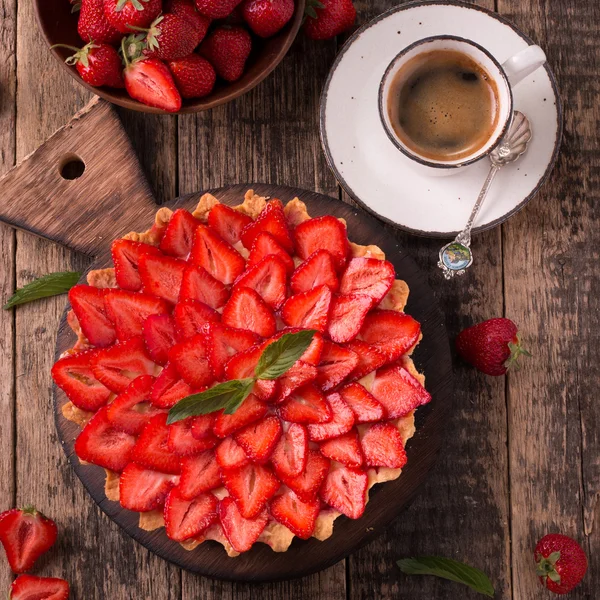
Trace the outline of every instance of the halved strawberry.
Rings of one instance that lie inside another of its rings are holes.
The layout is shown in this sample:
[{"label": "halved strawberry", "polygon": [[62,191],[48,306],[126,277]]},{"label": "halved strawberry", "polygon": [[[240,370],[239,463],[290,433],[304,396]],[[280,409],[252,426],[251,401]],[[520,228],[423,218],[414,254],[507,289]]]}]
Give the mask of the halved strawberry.
[{"label": "halved strawberry", "polygon": [[276,473],[281,480],[283,477],[292,478],[298,476],[305,470],[308,453],[308,434],[306,428],[300,424],[292,423],[287,430],[283,433],[272,454],[271,461],[274,467]]},{"label": "halved strawberry", "polygon": [[245,248],[251,249],[256,237],[262,232],[266,232],[272,235],[275,239],[288,253],[292,253],[294,248],[283,210],[283,205],[279,199],[274,199],[268,202],[266,206],[253,223],[248,224],[241,233],[241,240]]},{"label": "halved strawberry", "polygon": [[215,310],[202,302],[191,299],[187,299],[177,303],[174,309],[173,314],[179,338],[183,340],[190,338],[200,333],[204,333],[204,329],[207,324],[211,322],[215,322],[220,320],[220,314]]},{"label": "halved strawberry", "polygon": [[252,222],[252,218],[247,215],[224,204],[220,203],[214,206],[209,213],[208,218],[208,225],[222,238],[232,246],[240,241],[241,232],[246,226]]},{"label": "halved strawberry", "polygon": [[369,296],[359,295],[340,296],[335,296],[332,302],[328,329],[328,333],[332,341],[339,343],[349,342],[357,336],[365,319],[365,318],[371,307],[372,300]]},{"label": "halved strawberry", "polygon": [[267,412],[267,406],[257,398],[254,394],[250,394],[233,414],[228,415],[222,412],[217,414],[213,428],[215,435],[221,438],[225,438],[240,429],[263,418]]},{"label": "halved strawberry", "polygon": [[167,446],[169,451],[180,457],[191,456],[212,448],[217,445],[218,439],[214,436],[209,436],[199,439],[194,436],[192,431],[193,423],[193,417],[188,418],[169,425],[169,429]]},{"label": "halved strawberry", "polygon": [[312,384],[308,384],[292,392],[284,403],[279,407],[278,412],[279,416],[283,419],[290,422],[308,424],[325,423],[332,420],[332,411],[331,407],[319,389]]},{"label": "halved strawberry", "polygon": [[104,299],[107,289],[81,284],[71,288],[68,295],[69,301],[74,312],[81,327],[82,332],[92,345],[100,347],[104,347],[109,346],[115,342],[117,335],[116,331],[106,312]]},{"label": "halved strawberry", "polygon": [[359,361],[358,355],[347,348],[338,345],[331,342],[325,341],[323,347],[321,358],[318,368],[317,384],[325,391],[329,390],[340,384],[356,367]]},{"label": "halved strawberry", "polygon": [[413,347],[418,341],[421,331],[420,324],[409,315],[390,310],[373,310],[365,319],[360,334],[362,340],[371,345],[384,354],[388,362],[393,362]]},{"label": "halved strawberry", "polygon": [[193,499],[184,499],[177,487],[170,491],[165,503],[164,516],[167,536],[174,541],[181,542],[199,535],[207,528],[218,520],[217,510],[218,500],[213,494],[207,493],[201,494]]},{"label": "halved strawberry", "polygon": [[91,365],[94,376],[109,389],[115,392],[123,392],[132,380],[141,375],[152,375],[156,365],[146,356],[144,339],[140,336],[101,350],[91,359]]},{"label": "halved strawberry", "polygon": [[221,238],[218,234],[208,227],[202,224],[197,227],[190,257],[190,261],[197,265],[202,267],[215,278],[226,285],[230,284],[244,271],[245,265],[245,259],[231,245]]},{"label": "halved strawberry", "polygon": [[213,429],[215,418],[215,413],[209,413],[211,414],[200,415],[193,418],[191,431],[194,438],[201,440],[206,438],[213,437]]},{"label": "halved strawberry", "polygon": [[177,340],[174,320],[170,315],[166,314],[160,315],[152,315],[147,318],[143,325],[143,336],[147,352],[154,362],[161,365],[165,365],[168,360],[168,352]]},{"label": "halved strawberry", "polygon": [[117,239],[112,243],[111,250],[112,259],[115,267],[115,275],[118,286],[122,289],[132,291],[139,291],[142,287],[142,282],[138,270],[138,266],[140,257],[145,254],[151,254],[160,255],[159,249],[154,246],[147,244],[124,239]]},{"label": "halved strawberry", "polygon": [[339,281],[336,272],[336,264],[332,255],[326,250],[317,250],[297,267],[290,279],[290,286],[294,294],[308,291],[322,285],[327,285],[333,293],[339,289]]},{"label": "halved strawberry", "polygon": [[143,254],[138,261],[140,277],[142,281],[142,288],[145,293],[153,295],[163,299],[173,304],[177,303],[184,272],[187,266],[185,261],[162,255]]},{"label": "halved strawberry", "polygon": [[92,370],[91,363],[98,351],[96,350],[69,355],[57,361],[52,368],[52,376],[56,385],[62,389],[73,404],[82,410],[95,411],[107,402],[111,393],[109,389],[96,379]]},{"label": "halved strawberry", "polygon": [[221,486],[220,468],[216,460],[215,452],[212,450],[207,450],[197,455],[182,458],[180,463],[181,467],[181,474],[179,486],[178,486],[181,496],[186,499],[190,499],[194,498],[203,492],[207,492]]},{"label": "halved strawberry", "polygon": [[[268,342],[265,342],[233,356],[228,362],[225,367],[225,375],[227,380],[236,379],[242,379],[253,376],[255,372],[255,368],[265,347]],[[278,380],[258,380],[255,385],[252,391],[261,401],[268,402],[274,399],[278,390]]]},{"label": "halved strawberry", "polygon": [[279,387],[277,401],[279,403],[284,401],[292,392],[316,379],[318,372],[315,366],[298,360],[284,375],[278,378]]},{"label": "halved strawberry", "polygon": [[210,369],[205,339],[204,334],[199,334],[172,347],[169,353],[169,359],[185,382],[195,388],[207,386],[213,382],[214,377]]},{"label": "halved strawberry", "polygon": [[244,287],[235,287],[232,293],[222,312],[222,322],[228,326],[251,331],[263,337],[270,337],[276,331],[276,323],[275,318],[270,308],[263,300],[257,292],[252,289]]},{"label": "halved strawberry", "polygon": [[331,408],[333,413],[332,419],[326,423],[308,425],[308,430],[311,441],[322,441],[343,435],[351,430],[354,424],[355,420],[353,412],[343,400],[340,394],[336,393],[331,393],[326,397],[327,401]]},{"label": "halved strawberry", "polygon": [[407,370],[398,365],[391,365],[377,371],[371,391],[372,395],[384,406],[388,414],[388,418],[393,419],[405,416],[419,406],[427,403],[431,400],[431,396]]},{"label": "halved strawberry", "polygon": [[346,229],[343,223],[333,216],[328,215],[307,220],[296,227],[294,231],[294,237],[296,252],[300,258],[307,259],[315,252],[322,249],[327,250],[332,256],[339,271],[345,266],[350,250]]},{"label": "halved strawberry", "polygon": [[86,425],[77,438],[74,447],[76,454],[81,460],[118,472],[122,471],[130,461],[130,457],[136,442],[135,438],[131,435],[116,429],[108,419],[107,414],[107,406],[99,410]]},{"label": "halved strawberry", "polygon": [[348,379],[353,380],[359,379],[386,364],[387,360],[385,355],[374,347],[359,339],[355,339],[343,345],[348,349],[354,352],[358,357],[358,363],[355,369],[349,374]]},{"label": "halved strawberry", "polygon": [[327,329],[332,298],[331,290],[327,286],[323,285],[311,290],[297,294],[288,298],[285,302],[282,308],[282,319],[287,325],[304,329],[314,329],[323,332]]},{"label": "halved strawberry", "polygon": [[316,498],[320,488],[330,468],[330,461],[317,450],[310,449],[308,453],[305,470],[299,475],[295,477],[288,477],[281,474],[282,482],[296,493],[302,500],[307,502]]},{"label": "halved strawberry", "polygon": [[314,531],[315,523],[320,511],[320,502],[316,499],[306,502],[301,500],[292,490],[285,490],[283,493],[273,498],[270,505],[270,511],[272,516],[280,523],[292,531],[292,533],[302,539],[306,539],[310,538]]},{"label": "halved strawberry", "polygon": [[320,445],[320,450],[323,455],[333,460],[343,464],[349,467],[360,467],[363,463],[364,459],[361,449],[361,445],[356,430],[352,430],[347,433],[335,438],[324,441]]},{"label": "halved strawberry", "polygon": [[[324,340],[322,334],[318,332],[316,332],[311,343],[305,353],[301,356],[299,360],[310,365],[318,365],[322,354]],[[275,335],[271,337],[270,341],[274,341],[280,338],[282,335],[290,333],[296,333],[302,330],[298,328],[286,327],[286,328],[279,330]]]},{"label": "halved strawberry", "polygon": [[259,295],[269,306],[275,310],[279,308],[286,298],[286,282],[287,276],[285,263],[277,256],[273,255],[267,255],[260,262],[249,268],[235,281],[234,290],[240,288],[246,287],[255,290]]},{"label": "halved strawberry", "polygon": [[229,293],[225,285],[211,275],[203,268],[189,263],[184,272],[179,297],[180,301],[188,299],[197,300],[215,309],[219,308],[225,304],[229,296]]},{"label": "halved strawberry", "polygon": [[285,265],[288,276],[294,272],[295,266],[294,262],[290,255],[277,241],[270,233],[263,231],[255,237],[248,259],[248,267],[254,266],[267,256],[272,255],[276,255]]},{"label": "halved strawberry", "polygon": [[269,459],[282,433],[281,423],[278,417],[271,415],[259,421],[248,425],[234,434],[235,440],[244,450],[249,459],[254,462],[263,463]]},{"label": "halved strawberry", "polygon": [[388,261],[362,257],[351,258],[346,268],[340,279],[340,284],[339,293],[345,295],[353,295],[357,294],[370,296],[372,302],[372,306],[378,305],[390,289],[395,279],[395,270],[393,265]]},{"label": "halved strawberry", "polygon": [[223,440],[216,449],[215,454],[218,465],[223,469],[236,469],[249,463],[248,459],[244,451],[233,438],[229,437]]},{"label": "halved strawberry", "polygon": [[376,467],[401,468],[406,464],[407,459],[401,434],[391,423],[378,423],[368,427],[361,435],[361,444],[367,466]]},{"label": "halved strawberry", "polygon": [[191,387],[184,381],[180,377],[175,365],[168,363],[157,378],[153,387],[151,395],[151,402],[156,406],[160,408],[171,408],[181,399],[193,393]]},{"label": "halved strawberry", "polygon": [[166,254],[177,258],[186,259],[191,251],[194,234],[199,221],[193,217],[191,213],[184,209],[178,209],[173,212],[160,243],[160,250]]},{"label": "halved strawberry", "polygon": [[332,469],[328,474],[321,488],[320,493],[321,498],[328,504],[349,518],[356,519],[360,518],[364,512],[366,501],[366,493],[368,485],[368,480],[367,473],[359,469],[351,468],[343,466],[336,469]]},{"label": "halved strawberry", "polygon": [[125,391],[118,395],[112,403],[108,406],[107,417],[114,427],[132,435],[139,435],[149,420],[161,410],[149,403],[151,392],[155,379],[151,376],[147,375],[143,375],[132,381]]},{"label": "halved strawberry", "polygon": [[250,331],[229,327],[218,322],[213,322],[206,329],[206,341],[210,366],[216,378],[220,379],[224,376],[225,370],[225,365],[233,355],[246,350],[252,347],[260,341],[260,337],[256,334]]},{"label": "halved strawberry", "polygon": [[345,402],[351,409],[355,416],[357,423],[363,423],[381,421],[386,417],[386,411],[382,404],[359,383],[353,382],[341,388],[340,393]]},{"label": "halved strawberry", "polygon": [[70,590],[68,582],[59,578],[42,577],[27,575],[20,575],[15,579],[11,585],[8,600],[68,600]]},{"label": "halved strawberry", "polygon": [[234,500],[230,497],[226,497],[221,500],[218,507],[219,518],[225,535],[236,552],[244,552],[250,549],[257,540],[268,523],[269,517],[267,510],[265,509],[252,519],[243,518]]},{"label": "halved strawberry", "polygon": [[124,341],[132,337],[141,335],[143,331],[143,326],[146,319],[153,315],[166,315],[169,311],[169,306],[164,300],[145,294],[116,289],[111,289],[106,292],[104,300],[107,316],[114,325],[119,341]]},{"label": "halved strawberry", "polygon": [[142,431],[131,454],[130,460],[147,468],[159,471],[162,473],[177,474],[180,472],[179,458],[168,448],[169,430],[169,426],[167,426],[167,414],[160,414],[151,418]]},{"label": "halved strawberry", "polygon": [[226,469],[222,471],[222,481],[231,496],[236,502],[241,514],[245,518],[253,518],[260,514],[266,504],[270,500],[280,487],[280,482],[270,469],[262,465],[250,463],[248,465],[235,469]]},{"label": "halved strawberry", "polygon": [[129,463],[121,473],[119,485],[119,500],[122,507],[137,512],[148,512],[162,506],[170,490],[176,485],[177,477],[171,474],[164,473],[149,469],[134,463]]}]

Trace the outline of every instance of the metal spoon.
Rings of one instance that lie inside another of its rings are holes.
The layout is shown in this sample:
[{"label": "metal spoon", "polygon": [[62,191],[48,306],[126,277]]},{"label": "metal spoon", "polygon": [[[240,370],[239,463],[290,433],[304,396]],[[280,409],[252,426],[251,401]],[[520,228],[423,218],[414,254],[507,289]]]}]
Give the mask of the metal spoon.
[{"label": "metal spoon", "polygon": [[503,140],[489,155],[492,166],[490,170],[464,229],[460,232],[454,240],[440,249],[438,266],[442,269],[446,279],[450,279],[457,275],[463,275],[473,261],[473,256],[470,249],[471,239],[471,232],[474,221],[484,201],[496,174],[505,165],[515,161],[526,151],[532,136],[530,124],[526,116],[519,111],[515,111],[509,132]]}]

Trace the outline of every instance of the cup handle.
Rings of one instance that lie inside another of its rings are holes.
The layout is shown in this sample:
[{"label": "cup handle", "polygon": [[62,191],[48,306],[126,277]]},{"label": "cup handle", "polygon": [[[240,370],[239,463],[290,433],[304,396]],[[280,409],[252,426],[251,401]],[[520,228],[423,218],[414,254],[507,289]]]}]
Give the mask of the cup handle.
[{"label": "cup handle", "polygon": [[546,63],[546,56],[542,48],[536,45],[531,45],[505,61],[502,66],[507,76],[511,86],[515,86],[540,67]]}]

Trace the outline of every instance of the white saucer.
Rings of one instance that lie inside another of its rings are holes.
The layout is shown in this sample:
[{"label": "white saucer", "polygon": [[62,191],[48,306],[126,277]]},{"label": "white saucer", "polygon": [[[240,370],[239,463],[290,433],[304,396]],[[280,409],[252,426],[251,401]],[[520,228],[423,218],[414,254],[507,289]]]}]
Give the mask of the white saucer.
[{"label": "white saucer", "polygon": [[[463,228],[483,183],[490,165],[487,158],[456,174],[445,177],[431,177],[418,172],[388,138],[380,120],[378,108],[378,90],[383,75],[391,60],[406,46],[424,37],[447,34],[468,38],[488,49],[501,63],[533,42],[499,15],[475,6],[454,2],[426,2],[401,5],[381,15],[355,32],[339,53],[326,81],[321,100],[320,117],[321,139],[328,163],[337,179],[350,196],[381,219],[416,234],[438,237],[452,237]],[[523,207],[536,193],[551,171],[559,149],[562,130],[562,113],[555,80],[548,66],[531,75],[514,89],[515,107],[530,119],[533,136],[528,151],[517,163],[504,167],[497,176],[476,222],[474,231],[481,231],[496,226]]]}]

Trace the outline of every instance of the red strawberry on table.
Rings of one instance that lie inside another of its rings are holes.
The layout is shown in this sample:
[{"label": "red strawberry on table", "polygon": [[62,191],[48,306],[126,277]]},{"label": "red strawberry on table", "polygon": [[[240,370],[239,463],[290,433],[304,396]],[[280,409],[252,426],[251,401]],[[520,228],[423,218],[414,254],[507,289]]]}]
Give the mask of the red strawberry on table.
[{"label": "red strawberry on table", "polygon": [[92,41],[80,49],[72,46],[57,44],[52,47],[63,47],[71,50],[76,53],[65,60],[66,64],[74,66],[84,82],[95,87],[99,87],[104,86],[116,88],[121,88],[125,87],[122,70],[122,62],[116,49],[112,46],[106,43],[100,43]]},{"label": "red strawberry on table", "polygon": [[356,11],[351,0],[308,0],[306,11],[306,20],[303,27],[304,33],[310,38],[316,40],[323,40],[332,38],[352,28],[356,19]]},{"label": "red strawberry on table", "polygon": [[241,27],[232,27],[223,25],[213,30],[201,44],[199,51],[214,67],[217,74],[223,79],[229,82],[237,81],[243,74],[246,61],[252,49],[252,42],[251,37],[247,30]]},{"label": "red strawberry on table", "polygon": [[78,22],[78,31],[80,38],[86,42],[93,42],[97,44],[116,44],[121,41],[122,33],[111,25],[106,18],[104,11],[104,0],[81,0],[80,10]]},{"label": "red strawberry on table", "polygon": [[124,34],[129,34],[132,30],[131,26],[144,28],[149,26],[160,13],[162,8],[162,0],[104,0],[104,12],[109,24],[119,31]]},{"label": "red strawberry on table", "polygon": [[279,31],[287,24],[294,14],[294,0],[245,0],[242,5],[242,14],[244,19],[255,34],[263,38],[271,37]]},{"label": "red strawberry on table", "polygon": [[216,73],[213,67],[208,60],[196,54],[191,54],[188,56],[168,61],[167,63],[179,91],[183,98],[201,98],[211,93],[214,87],[216,80]]},{"label": "red strawberry on table", "polygon": [[147,48],[145,51],[146,55],[165,60],[171,60],[185,57],[191,54],[201,41],[198,31],[190,21],[179,15],[168,13],[161,15],[155,19],[147,30],[146,37]]},{"label": "red strawberry on table", "polygon": [[198,12],[212,19],[223,19],[229,16],[242,0],[195,0],[196,7]]},{"label": "red strawberry on table", "polygon": [[582,580],[587,570],[588,563],[586,555],[580,545],[570,537],[559,534],[550,534],[545,536],[537,543],[534,554],[537,567],[536,572],[542,584],[549,590],[557,594],[566,594],[576,587]]},{"label": "red strawberry on table", "polygon": [[67,581],[57,578],[49,578],[27,575],[21,575],[12,583],[9,594],[9,600],[67,600],[69,596],[69,585]]}]

